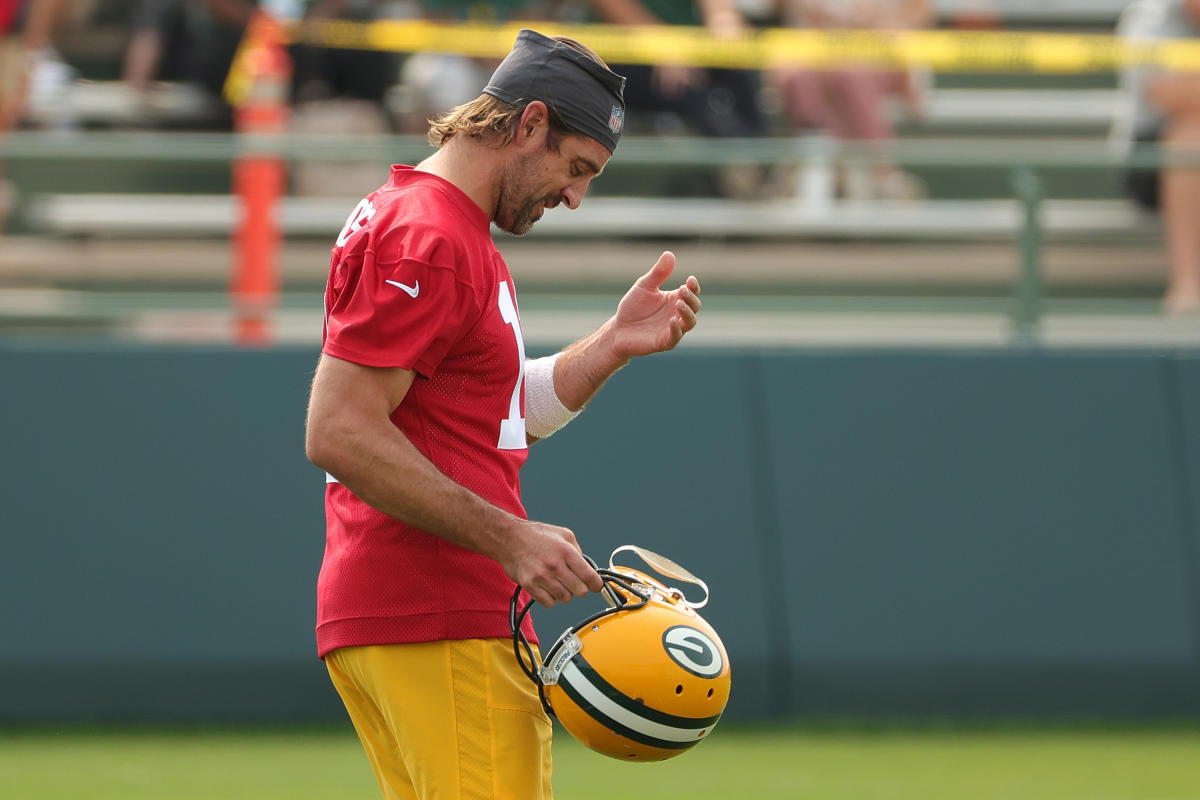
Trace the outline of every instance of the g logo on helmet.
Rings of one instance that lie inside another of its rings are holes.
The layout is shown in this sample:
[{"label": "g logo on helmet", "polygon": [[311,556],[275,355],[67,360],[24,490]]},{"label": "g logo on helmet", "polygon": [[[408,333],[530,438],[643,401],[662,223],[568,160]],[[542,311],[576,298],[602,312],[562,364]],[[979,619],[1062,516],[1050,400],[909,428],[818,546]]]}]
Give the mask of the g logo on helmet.
[{"label": "g logo on helmet", "polygon": [[667,629],[662,636],[663,646],[673,661],[688,672],[699,677],[710,679],[715,678],[722,672],[723,664],[719,649],[710,638],[698,629],[684,625],[676,625]]},{"label": "g logo on helmet", "polygon": [[521,620],[533,601],[519,609],[515,593],[510,616],[517,658],[530,678],[536,683],[547,711],[575,738],[593,750],[621,760],[656,761],[677,757],[708,737],[723,713],[729,698],[731,682],[729,658],[715,630],[695,611],[707,601],[707,586],[677,564],[643,549],[626,546],[615,551],[634,550],[660,574],[694,583],[704,589],[705,600],[691,603],[679,589],[670,588],[646,573],[623,566],[599,569],[609,607],[572,625],[550,646],[541,662],[520,631]]}]

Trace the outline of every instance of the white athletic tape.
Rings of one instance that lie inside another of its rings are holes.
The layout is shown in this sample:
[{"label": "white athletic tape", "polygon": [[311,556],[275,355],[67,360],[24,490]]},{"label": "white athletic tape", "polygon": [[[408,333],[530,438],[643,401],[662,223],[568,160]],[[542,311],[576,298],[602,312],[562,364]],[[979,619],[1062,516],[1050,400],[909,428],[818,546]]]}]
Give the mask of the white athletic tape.
[{"label": "white athletic tape", "polygon": [[566,408],[559,399],[554,382],[554,370],[559,354],[536,359],[526,361],[525,387],[525,406],[526,432],[539,439],[545,439],[574,419],[583,410],[573,411]]}]

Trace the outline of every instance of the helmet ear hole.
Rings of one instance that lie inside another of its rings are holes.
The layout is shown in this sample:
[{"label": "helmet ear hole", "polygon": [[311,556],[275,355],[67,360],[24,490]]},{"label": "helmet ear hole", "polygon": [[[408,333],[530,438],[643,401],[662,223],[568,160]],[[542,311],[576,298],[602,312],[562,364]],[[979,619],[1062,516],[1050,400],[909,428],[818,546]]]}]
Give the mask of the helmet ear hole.
[{"label": "helmet ear hole", "polygon": [[675,691],[676,695],[682,694],[683,690],[683,686],[681,684],[676,686]]}]

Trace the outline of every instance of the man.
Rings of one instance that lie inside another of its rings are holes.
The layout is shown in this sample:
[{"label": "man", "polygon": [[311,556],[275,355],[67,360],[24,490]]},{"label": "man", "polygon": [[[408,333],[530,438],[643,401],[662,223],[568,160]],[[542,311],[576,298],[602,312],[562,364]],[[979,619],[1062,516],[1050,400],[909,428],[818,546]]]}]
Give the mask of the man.
[{"label": "man", "polygon": [[[0,137],[20,123],[25,113],[28,100],[30,77],[39,58],[45,57],[42,51],[48,45],[57,24],[69,9],[66,0],[0,0]],[[3,180],[2,162],[0,165],[0,230],[8,211],[10,190]]]},{"label": "man", "polygon": [[[923,84],[929,77],[916,70],[881,69],[848,64],[832,70],[793,66],[772,70],[772,78],[778,87],[784,116],[796,130],[819,129],[843,142],[867,142],[889,147],[896,139],[896,131],[888,107],[893,98],[900,98],[909,118],[918,119],[923,113]],[[782,22],[795,27],[838,30],[852,29],[886,31],[932,28],[936,15],[932,0],[779,0]],[[926,196],[926,188],[917,176],[902,169],[890,159],[884,158],[869,165],[839,164],[841,194],[850,201],[914,201]]]},{"label": "man", "polygon": [[[666,58],[656,65],[624,64],[617,66],[629,76],[628,106],[636,112],[644,112],[647,118],[675,118],[703,137],[761,137],[767,134],[766,121],[759,106],[760,76],[758,70],[742,69],[706,68]],[[590,0],[588,6],[600,22],[634,28],[651,25],[674,25],[706,28],[710,35],[720,40],[734,40],[750,31],[750,24],[735,0]],[[750,165],[724,165],[714,172],[715,190],[723,196],[739,199],[753,199],[762,196],[763,174],[760,168]]]},{"label": "man", "polygon": [[[1125,181],[1127,193],[1142,207],[1161,212],[1169,262],[1168,284],[1163,302],[1165,312],[1173,315],[1200,314],[1200,169],[1169,165],[1160,170],[1129,169]],[[1126,102],[1119,105],[1113,135],[1119,143],[1128,144],[1130,140],[1161,145],[1163,152],[1194,153],[1200,144],[1200,73],[1189,71],[1168,71],[1146,66],[1135,66],[1122,74],[1122,86]],[[1133,42],[1166,39],[1194,39],[1200,35],[1200,0],[1138,0],[1124,10],[1116,33]]]},{"label": "man", "polygon": [[27,99],[29,77],[41,50],[49,44],[56,25],[69,9],[66,0],[0,0],[0,133],[14,126],[21,120]]},{"label": "man", "polygon": [[613,317],[592,334],[554,356],[526,361],[512,279],[490,236],[489,222],[520,236],[558,203],[574,210],[617,146],[624,119],[623,80],[577,42],[524,30],[480,97],[432,122],[429,139],[439,148],[415,168],[394,166],[389,183],[359,203],[336,242],[327,291],[323,354],[314,379],[307,426],[307,454],[326,473],[327,546],[318,583],[317,645],[367,752],[386,798],[550,798],[550,722],[515,658],[509,638],[508,603],[516,583],[544,607],[603,588],[568,528],[526,519],[517,478],[530,442],[551,434],[577,414],[608,377],[632,358],[671,349],[697,322],[699,284],[693,276],[669,292],[660,288],[672,272],[675,256],[665,252],[622,298]]}]

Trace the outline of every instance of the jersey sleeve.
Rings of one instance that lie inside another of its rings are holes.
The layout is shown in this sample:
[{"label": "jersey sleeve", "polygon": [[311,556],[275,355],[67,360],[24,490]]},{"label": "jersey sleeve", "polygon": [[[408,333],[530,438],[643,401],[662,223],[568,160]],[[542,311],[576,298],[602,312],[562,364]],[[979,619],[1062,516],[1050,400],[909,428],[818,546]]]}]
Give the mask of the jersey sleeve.
[{"label": "jersey sleeve", "polygon": [[367,366],[412,369],[426,377],[431,377],[470,319],[474,302],[474,293],[470,286],[461,282],[454,268],[405,258],[380,263],[370,249],[360,254],[349,255],[337,266],[326,299],[326,335],[323,353]]}]

